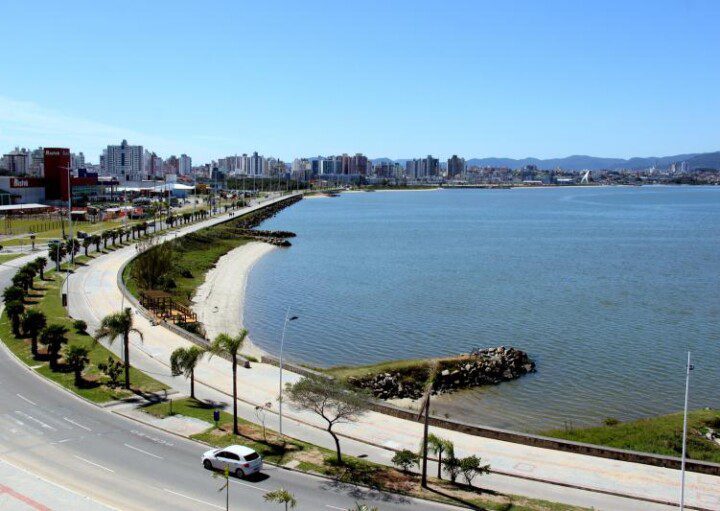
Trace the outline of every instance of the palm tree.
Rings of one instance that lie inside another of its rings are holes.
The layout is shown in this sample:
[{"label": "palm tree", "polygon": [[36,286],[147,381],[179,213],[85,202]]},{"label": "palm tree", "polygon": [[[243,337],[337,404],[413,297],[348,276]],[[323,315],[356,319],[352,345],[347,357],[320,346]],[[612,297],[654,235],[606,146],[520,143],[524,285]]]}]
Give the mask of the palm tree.
[{"label": "palm tree", "polygon": [[207,349],[211,356],[216,355],[231,357],[232,361],[233,399],[233,433],[237,434],[238,430],[237,409],[237,357],[247,335],[247,330],[242,329],[237,337],[233,337],[225,333],[219,334]]},{"label": "palm tree", "polygon": [[64,351],[65,364],[73,370],[75,378],[75,386],[78,387],[82,384],[82,372],[87,364],[89,363],[89,351],[87,347],[74,344],[67,346]]},{"label": "palm tree", "polygon": [[48,261],[45,257],[38,257],[33,261],[35,264],[39,274],[41,280],[44,280],[44,270],[46,266]]},{"label": "palm tree", "polygon": [[44,313],[35,309],[30,309],[26,311],[22,317],[22,328],[24,333],[31,338],[31,352],[34,357],[37,355],[37,345],[38,337],[47,324],[47,319]]},{"label": "palm tree", "polygon": [[83,238],[82,245],[84,249],[84,253],[86,257],[88,257],[88,253],[89,247],[93,244],[93,240],[92,236],[85,236],[87,237]]},{"label": "palm tree", "polygon": [[58,324],[51,324],[43,330],[40,336],[40,342],[47,346],[47,352],[49,359],[50,368],[54,371],[57,367],[57,360],[63,344],[67,343],[66,333],[68,333],[68,329],[62,325]]},{"label": "palm tree", "polygon": [[183,374],[186,378],[190,378],[190,397],[195,400],[194,385],[194,372],[197,365],[203,357],[206,351],[198,346],[193,346],[186,348],[180,347],[173,351],[171,355],[171,370],[174,377]]},{"label": "palm tree", "polygon": [[286,511],[290,508],[296,508],[297,502],[293,494],[281,487],[277,490],[269,492],[264,495],[264,499],[268,502],[279,503],[285,505],[285,511]]},{"label": "palm tree", "polygon": [[25,308],[22,302],[17,300],[15,300],[6,304],[6,311],[8,316],[11,321],[12,329],[13,332],[16,337],[20,335],[20,318],[24,312]]},{"label": "palm tree", "polygon": [[117,337],[122,337],[124,346],[125,388],[130,390],[130,378],[129,339],[131,333],[136,333],[142,341],[144,337],[141,331],[133,327],[133,319],[131,309],[128,307],[122,311],[114,313],[104,317],[101,322],[99,328],[96,332],[94,338],[96,342],[106,337],[111,345]]},{"label": "palm tree", "polygon": [[100,252],[100,245],[103,239],[102,236],[98,235],[92,235],[92,242],[95,246],[96,248],[96,252]]},{"label": "palm tree", "polygon": [[427,440],[428,444],[428,450],[434,455],[438,457],[438,466],[437,475],[438,479],[442,479],[442,459],[443,453],[447,450],[454,448],[450,445],[449,446],[449,441],[442,438],[436,435],[431,433],[429,434]]},{"label": "palm tree", "polygon": [[25,296],[24,290],[20,287],[13,285],[6,287],[3,293],[3,302],[8,303],[14,301],[22,301]]},{"label": "palm tree", "polygon": [[103,231],[101,235],[102,241],[103,239],[104,249],[107,249],[108,242],[112,237],[111,231]]}]

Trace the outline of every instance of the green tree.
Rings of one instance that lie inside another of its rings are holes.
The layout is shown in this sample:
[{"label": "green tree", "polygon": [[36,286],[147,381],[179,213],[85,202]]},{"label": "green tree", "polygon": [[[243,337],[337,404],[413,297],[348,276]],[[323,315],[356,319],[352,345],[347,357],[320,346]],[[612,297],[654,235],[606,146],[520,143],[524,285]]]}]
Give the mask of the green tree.
[{"label": "green tree", "polygon": [[67,328],[59,324],[50,324],[41,332],[39,340],[42,344],[46,345],[50,368],[53,370],[57,369],[57,362],[62,345],[68,342],[66,335],[68,332]]},{"label": "green tree", "polygon": [[404,472],[408,472],[410,468],[414,465],[418,464],[419,460],[419,455],[407,449],[405,449],[395,453],[391,461],[393,464],[399,468]]},{"label": "green tree", "polygon": [[50,259],[56,264],[56,271],[60,271],[60,264],[67,254],[67,248],[66,244],[57,240],[53,240],[48,245],[48,255]]},{"label": "green tree", "polygon": [[79,387],[82,383],[82,372],[90,360],[89,357],[89,351],[86,347],[74,344],[67,346],[64,351],[64,358],[67,365],[74,373],[75,386]]},{"label": "green tree", "polygon": [[132,276],[135,280],[140,288],[145,289],[154,289],[158,287],[164,278],[174,267],[172,243],[168,242],[164,242],[146,250],[139,256],[135,260],[132,267]]},{"label": "green tree", "polygon": [[87,332],[87,324],[84,320],[78,319],[73,321],[73,327],[78,334],[86,334]]},{"label": "green tree", "polygon": [[460,459],[459,463],[459,467],[468,486],[472,486],[472,481],[477,475],[489,473],[490,469],[490,465],[481,465],[481,459],[474,455]]},{"label": "green tree", "polygon": [[448,452],[442,464],[444,469],[448,474],[450,478],[451,482],[455,483],[459,474],[461,470],[460,465],[460,460],[455,456],[454,452]]},{"label": "green tree", "polygon": [[24,290],[20,287],[12,285],[5,288],[3,292],[3,299],[4,303],[8,303],[14,301],[23,301],[25,294]]},{"label": "green tree", "polygon": [[93,235],[91,236],[92,242],[96,248],[96,252],[100,252],[100,245],[103,239],[102,236],[98,235]]},{"label": "green tree", "polygon": [[272,491],[264,494],[264,498],[267,502],[271,502],[275,503],[284,504],[285,508],[285,511],[292,508],[295,508],[297,504],[297,500],[295,499],[294,495],[289,492],[283,488],[279,488],[278,490]]},{"label": "green tree", "polygon": [[173,376],[183,375],[187,378],[190,378],[190,394],[191,398],[195,399],[195,387],[194,372],[197,365],[206,353],[206,350],[194,345],[187,348],[180,347],[173,351],[171,355],[171,369]]},{"label": "green tree", "polygon": [[35,259],[34,258],[33,264],[34,263],[37,269],[39,276],[41,280],[44,280],[44,270],[47,264],[48,260],[44,257],[39,257]]},{"label": "green tree", "polygon": [[438,466],[437,475],[438,479],[442,479],[442,471],[443,453],[447,450],[449,441],[442,438],[432,433],[428,435],[428,449],[433,455],[437,456],[438,460]]},{"label": "green tree", "polygon": [[13,334],[17,337],[19,337],[20,333],[21,317],[25,310],[25,308],[22,302],[17,300],[9,302],[5,306],[6,312],[11,322]]},{"label": "green tree", "polygon": [[231,358],[232,366],[233,406],[233,433],[237,434],[238,430],[237,409],[237,367],[238,355],[244,343],[248,330],[242,329],[237,336],[233,337],[225,333],[219,334],[209,346],[208,351],[212,357],[214,355],[227,356]]},{"label": "green tree", "polygon": [[141,331],[133,327],[133,320],[131,308],[127,307],[122,311],[114,313],[104,317],[101,322],[99,328],[96,332],[94,338],[97,343],[106,337],[111,345],[119,336],[123,340],[125,373],[125,388],[130,390],[130,372],[129,341],[131,333],[136,333],[142,341],[144,337]]},{"label": "green tree", "polygon": [[286,391],[291,401],[301,408],[311,411],[326,421],[326,430],[333,438],[336,448],[336,459],[338,464],[343,464],[339,438],[333,429],[336,424],[355,422],[367,409],[367,395],[358,392],[342,382],[315,375],[310,375],[293,384],[287,384]]},{"label": "green tree", "polygon": [[88,257],[88,251],[91,246],[93,243],[93,237],[91,236],[87,236],[82,240],[82,244],[84,251],[85,256]]},{"label": "green tree", "polygon": [[23,314],[21,322],[22,324],[22,329],[25,334],[31,338],[31,352],[33,357],[37,356],[38,338],[40,334],[47,325],[47,319],[44,313],[35,309],[29,309]]}]

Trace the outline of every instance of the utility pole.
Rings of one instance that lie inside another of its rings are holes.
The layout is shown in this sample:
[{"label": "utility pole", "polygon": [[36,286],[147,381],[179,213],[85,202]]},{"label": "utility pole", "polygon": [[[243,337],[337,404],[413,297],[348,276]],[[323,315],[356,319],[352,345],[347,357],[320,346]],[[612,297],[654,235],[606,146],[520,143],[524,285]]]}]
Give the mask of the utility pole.
[{"label": "utility pole", "polygon": [[683,430],[682,446],[681,467],[681,488],[680,511],[684,511],[685,507],[685,475],[686,455],[687,433],[688,407],[690,378],[690,373],[694,368],[691,362],[691,353],[689,350],[687,354],[686,378],[684,407]]},{"label": "utility pole", "polygon": [[422,460],[421,483],[421,487],[427,488],[427,463],[428,447],[429,425],[430,403],[431,395],[438,369],[437,362],[434,360],[429,370],[428,381],[427,380],[425,391],[418,418],[419,420],[424,415],[423,439],[422,444]]},{"label": "utility pole", "polygon": [[286,314],[281,339],[279,366],[279,432],[281,437],[283,437],[283,429],[282,425],[283,413],[283,364],[284,342],[287,326],[289,322],[298,319],[298,316],[290,317],[290,306],[287,307]]}]

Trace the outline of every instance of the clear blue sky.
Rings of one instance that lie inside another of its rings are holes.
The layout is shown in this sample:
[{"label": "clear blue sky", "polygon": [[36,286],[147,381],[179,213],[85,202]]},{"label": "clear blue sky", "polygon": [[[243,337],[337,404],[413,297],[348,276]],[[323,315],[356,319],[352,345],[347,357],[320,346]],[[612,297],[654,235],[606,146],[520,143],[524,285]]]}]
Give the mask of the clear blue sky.
[{"label": "clear blue sky", "polygon": [[720,150],[720,4],[717,0],[631,1],[318,1],[299,2],[23,1],[3,1],[0,89],[0,150],[15,146],[67,146],[95,161],[102,147],[126,138],[165,155],[187,152],[196,162],[253,150],[291,160],[294,156],[362,152],[372,157],[410,158],[430,153],[445,158],[454,153],[466,156],[551,157],[578,154],[619,157],[660,155]]}]

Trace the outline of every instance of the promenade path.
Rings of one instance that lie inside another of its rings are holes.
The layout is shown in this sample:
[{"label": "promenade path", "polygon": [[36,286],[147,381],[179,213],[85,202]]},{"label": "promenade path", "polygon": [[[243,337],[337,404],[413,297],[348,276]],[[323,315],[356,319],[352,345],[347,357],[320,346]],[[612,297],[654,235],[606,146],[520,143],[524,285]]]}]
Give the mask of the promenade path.
[{"label": "promenade path", "polygon": [[[677,503],[680,495],[680,473],[675,470],[527,446],[484,438],[432,427],[433,432],[453,441],[459,456],[477,454],[490,463],[495,473],[477,482],[485,488],[565,503],[616,511],[640,509],[672,509],[649,501]],[[91,332],[97,327],[102,317],[130,305],[119,289],[117,279],[122,266],[136,254],[135,248],[130,246],[96,258],[89,265],[81,267],[69,278],[69,309],[73,317],[87,321]],[[345,452],[356,455],[362,454],[377,462],[389,464],[395,448],[417,450],[422,434],[421,424],[369,411],[358,423],[338,425],[337,429],[346,439],[342,441]],[[135,325],[144,335],[144,343],[134,336],[131,340],[131,361],[133,365],[186,394],[189,386],[184,378],[171,376],[169,368],[170,353],[178,347],[186,347],[191,343],[162,325],[153,325],[143,315],[135,314]],[[251,369],[239,369],[238,376],[239,412],[242,417],[256,422],[254,406],[272,402],[272,411],[277,410],[279,372],[275,366],[255,363]],[[198,397],[228,403],[231,399],[231,374],[229,361],[215,357],[203,361],[195,372]],[[322,428],[323,422],[314,415],[285,404],[284,433],[332,449],[332,439]],[[687,473],[687,505],[700,509],[720,510],[720,477]],[[179,229],[166,235],[168,239],[226,220],[226,215]],[[267,422],[268,427],[277,429],[278,416],[274,412]],[[285,371],[285,382],[296,382],[301,377]],[[122,342],[117,342],[109,348],[119,354]]]}]

